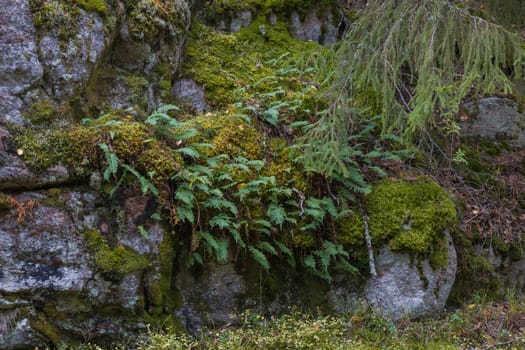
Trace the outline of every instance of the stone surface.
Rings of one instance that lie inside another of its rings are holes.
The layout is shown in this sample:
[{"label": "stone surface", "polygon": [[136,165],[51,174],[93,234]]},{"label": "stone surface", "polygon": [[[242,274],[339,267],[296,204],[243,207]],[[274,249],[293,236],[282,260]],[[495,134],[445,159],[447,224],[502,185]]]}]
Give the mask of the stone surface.
[{"label": "stone surface", "polygon": [[0,123],[6,123],[23,124],[23,118],[20,109],[23,105],[22,94],[35,86],[42,79],[44,71],[38,57],[38,48],[35,41],[35,30],[27,0],[0,0],[0,73],[0,118]]},{"label": "stone surface", "polygon": [[301,16],[295,11],[291,14],[289,30],[290,30],[291,34],[304,41],[313,41],[325,44],[335,43],[339,39],[340,33],[340,27],[344,21],[344,17],[341,13],[341,19],[334,18],[332,11],[321,10],[318,6],[314,6],[303,16],[304,20],[301,20]]},{"label": "stone surface", "polygon": [[433,270],[428,260],[415,261],[406,253],[393,252],[387,247],[381,248],[376,258],[376,266],[379,276],[375,279],[371,278],[367,283],[364,289],[365,296],[372,308],[383,315],[396,319],[404,317],[417,317],[443,311],[449,294],[455,279],[457,264],[457,258],[455,249],[449,233],[445,232],[448,245],[448,262],[446,268]]},{"label": "stone surface", "polygon": [[133,226],[127,225],[137,213],[123,211],[123,224],[111,224],[111,207],[97,194],[86,188],[79,188],[78,191],[65,190],[51,195],[47,192],[24,192],[12,198],[19,204],[11,209],[3,209],[0,216],[0,348],[15,348],[48,344],[56,341],[46,330],[52,329],[60,341],[85,340],[86,334],[94,341],[114,341],[145,329],[144,324],[135,320],[145,313],[144,304],[147,300],[144,294],[144,287],[149,279],[157,279],[158,270],[150,269],[125,274],[121,276],[110,276],[98,270],[96,258],[83,233],[85,229],[96,229],[104,233],[110,247],[125,246],[144,253],[151,262],[158,261],[158,248],[164,232],[158,227],[152,229],[150,235],[137,240],[130,238],[138,235]]},{"label": "stone surface", "polygon": [[490,140],[498,138],[503,138],[516,147],[525,147],[525,115],[519,112],[517,103],[509,99],[496,97],[491,97],[472,103],[466,105],[465,108],[469,117],[468,120],[461,123],[461,135],[469,137],[478,137]]},{"label": "stone surface", "polygon": [[173,87],[172,91],[172,95],[189,104],[195,107],[196,111],[200,113],[208,110],[208,105],[206,101],[205,94],[203,87],[198,84],[190,79],[183,79],[176,82]]}]

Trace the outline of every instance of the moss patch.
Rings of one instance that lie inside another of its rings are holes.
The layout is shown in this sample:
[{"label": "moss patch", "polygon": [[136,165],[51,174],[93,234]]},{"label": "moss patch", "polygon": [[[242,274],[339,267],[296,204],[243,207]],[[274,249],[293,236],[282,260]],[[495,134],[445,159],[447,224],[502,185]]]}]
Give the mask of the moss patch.
[{"label": "moss patch", "polygon": [[90,11],[94,11],[98,12],[102,14],[105,14],[107,10],[106,6],[106,2],[103,0],[76,0],[77,4],[84,8],[85,10]]},{"label": "moss patch", "polygon": [[89,248],[93,253],[94,261],[97,269],[106,275],[115,276],[119,276],[143,270],[149,266],[148,259],[127,247],[119,246],[112,249],[101,234],[101,233],[95,230],[85,230],[84,236]]},{"label": "moss patch", "polygon": [[[442,234],[443,230],[452,226],[457,221],[455,206],[448,193],[436,183],[426,178],[421,177],[414,181],[402,181],[386,180],[374,186],[372,191],[366,198],[369,221],[369,230],[372,237],[373,245],[377,247],[385,243],[393,250],[433,256],[431,260],[434,266],[442,267],[446,265],[446,251],[447,247]],[[364,225],[361,216],[354,215],[340,222],[338,240],[346,246],[362,249],[364,245],[363,239]]]},{"label": "moss patch", "polygon": [[[183,66],[183,73],[205,87],[206,94],[210,107],[219,108],[248,97],[252,92],[269,93],[276,91],[277,87],[292,83],[283,75],[279,76],[278,71],[284,64],[283,60],[276,62],[277,58],[286,53],[290,54],[289,60],[317,50],[328,50],[315,43],[305,43],[291,37],[285,23],[280,22],[274,25],[267,24],[265,17],[260,17],[249,26],[234,34],[222,34],[196,22],[187,45],[185,64]],[[302,82],[295,76],[294,84]]]}]

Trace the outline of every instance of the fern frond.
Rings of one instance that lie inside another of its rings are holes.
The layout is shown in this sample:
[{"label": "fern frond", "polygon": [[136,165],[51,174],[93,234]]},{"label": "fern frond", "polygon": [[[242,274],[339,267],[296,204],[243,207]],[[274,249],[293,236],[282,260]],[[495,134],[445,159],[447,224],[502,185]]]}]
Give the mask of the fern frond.
[{"label": "fern frond", "polygon": [[117,173],[119,164],[119,160],[116,154],[110,150],[109,146],[106,144],[102,143],[98,145],[103,151],[108,165],[103,174],[103,176],[104,180],[109,181],[111,176],[115,176]]},{"label": "fern frond", "polygon": [[273,255],[278,255],[277,251],[269,242],[265,241],[261,242],[257,245],[257,248],[263,251],[265,251]]},{"label": "fern frond", "polygon": [[249,251],[254,260],[258,262],[264,270],[269,270],[270,266],[269,262],[265,254],[256,248],[250,245],[248,248]]}]

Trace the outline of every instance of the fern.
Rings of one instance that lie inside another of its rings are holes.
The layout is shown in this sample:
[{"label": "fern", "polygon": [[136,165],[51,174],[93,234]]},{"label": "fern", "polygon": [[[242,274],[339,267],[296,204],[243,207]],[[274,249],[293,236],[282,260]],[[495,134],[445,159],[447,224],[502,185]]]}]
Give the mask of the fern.
[{"label": "fern", "polygon": [[257,246],[257,248],[263,251],[265,251],[273,255],[278,255],[278,254],[277,250],[268,242],[264,241],[262,242],[260,242]]},{"label": "fern", "polygon": [[116,176],[118,170],[119,160],[116,154],[110,150],[109,146],[103,143],[98,145],[103,151],[108,165],[103,174],[103,176],[104,180],[109,181],[112,175]]},{"label": "fern", "polygon": [[285,221],[287,217],[286,211],[283,207],[279,205],[272,204],[268,207],[267,214],[271,222],[275,223],[277,225],[282,228],[282,226]]},{"label": "fern", "polygon": [[269,270],[270,266],[270,265],[265,254],[256,248],[252,246],[248,246],[248,249],[251,255],[254,259],[255,261],[259,263],[264,270]]},{"label": "fern", "polygon": [[136,170],[126,164],[122,164],[121,166],[135,176],[139,182],[143,195],[147,194],[149,190],[153,195],[154,195],[158,197],[159,195],[158,189],[145,177]]}]

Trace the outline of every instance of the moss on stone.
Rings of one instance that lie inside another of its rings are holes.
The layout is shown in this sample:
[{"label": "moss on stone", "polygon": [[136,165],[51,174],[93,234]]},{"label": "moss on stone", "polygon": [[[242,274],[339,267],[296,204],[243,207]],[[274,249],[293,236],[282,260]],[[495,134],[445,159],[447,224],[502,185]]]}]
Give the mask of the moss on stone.
[{"label": "moss on stone", "polygon": [[93,258],[96,268],[104,274],[112,276],[120,276],[146,269],[150,265],[146,257],[141,255],[129,248],[123,246],[119,246],[115,248],[110,247],[100,232],[92,229],[89,229],[84,232],[84,237],[89,248],[93,253]]},{"label": "moss on stone", "polygon": [[[448,193],[436,183],[429,179],[421,177],[413,181],[404,181],[386,180],[374,186],[372,191],[366,199],[369,229],[374,247],[387,243],[392,250],[402,251],[431,256],[434,266],[442,267],[446,265],[446,244],[442,234],[443,230],[452,227],[457,220],[455,206]],[[361,216],[354,215],[342,220],[339,224],[338,241],[349,247],[363,247],[363,240],[364,225]]]},{"label": "moss on stone", "polygon": [[191,126],[198,130],[198,134],[187,142],[191,143],[207,143],[213,145],[213,148],[203,148],[202,151],[208,156],[213,156],[221,154],[226,154],[233,157],[238,156],[253,160],[263,159],[263,150],[261,146],[263,141],[262,134],[257,131],[254,126],[241,118],[234,115],[221,113],[215,114],[209,113],[204,115],[200,115],[190,121]]},{"label": "moss on stone", "polygon": [[36,125],[46,124],[50,124],[52,122],[53,118],[55,112],[52,103],[48,100],[42,100],[34,103],[30,110],[28,111],[27,116],[32,123]]},{"label": "moss on stone", "polygon": [[[269,93],[281,86],[290,83],[285,76],[278,76],[277,71],[280,67],[275,60],[286,53],[299,56],[317,50],[325,50],[315,43],[305,43],[291,37],[285,23],[279,22],[273,25],[268,24],[264,16],[254,21],[251,25],[234,34],[223,34],[215,31],[199,23],[194,23],[192,33],[188,42],[186,52],[186,58],[183,68],[184,75],[190,77],[205,88],[208,102],[212,108],[220,108],[232,103],[246,99],[254,92]],[[295,83],[302,81],[296,78]]]},{"label": "moss on stone", "polygon": [[104,14],[106,13],[107,9],[105,0],[76,0],[77,4],[84,8],[85,10],[90,11],[95,11]]},{"label": "moss on stone", "polygon": [[476,293],[482,293],[491,298],[496,297],[501,293],[503,284],[502,279],[496,275],[494,267],[487,258],[481,255],[474,249],[472,239],[463,233],[457,231],[453,231],[453,237],[458,257],[458,265],[455,282],[451,291],[449,298],[449,303],[456,305],[460,305],[466,301],[471,299]]},{"label": "moss on stone", "polygon": [[35,329],[38,333],[42,334],[45,338],[47,340],[54,346],[58,345],[60,339],[57,331],[55,327],[50,324],[43,315],[39,315],[31,319],[30,323],[33,329]]},{"label": "moss on stone", "polygon": [[135,1],[129,0],[125,0],[129,12],[128,27],[130,33],[134,38],[139,39],[154,40],[157,36],[166,31],[168,25],[174,28],[179,28],[181,32],[185,30],[185,21],[183,21],[185,14],[185,9],[180,7],[182,2],[175,0],[166,0],[162,1],[150,0]]}]

